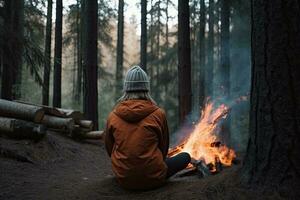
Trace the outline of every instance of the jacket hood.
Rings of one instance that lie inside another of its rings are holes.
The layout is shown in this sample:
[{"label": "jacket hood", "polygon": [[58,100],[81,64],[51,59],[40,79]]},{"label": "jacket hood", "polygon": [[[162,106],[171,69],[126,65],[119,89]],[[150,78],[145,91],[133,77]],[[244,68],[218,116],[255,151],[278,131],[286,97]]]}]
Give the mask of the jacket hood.
[{"label": "jacket hood", "polygon": [[124,120],[131,123],[140,121],[158,109],[158,108],[155,104],[150,101],[146,100],[129,100],[121,102],[117,105],[113,112],[118,116]]}]

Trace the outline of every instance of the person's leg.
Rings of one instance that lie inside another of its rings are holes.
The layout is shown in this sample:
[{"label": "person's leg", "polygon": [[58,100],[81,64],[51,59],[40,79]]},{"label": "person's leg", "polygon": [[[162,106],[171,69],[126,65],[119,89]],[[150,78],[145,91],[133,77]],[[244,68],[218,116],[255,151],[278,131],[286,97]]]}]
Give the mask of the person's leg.
[{"label": "person's leg", "polygon": [[191,158],[189,154],[185,152],[181,153],[180,153],[175,156],[166,159],[165,162],[167,165],[168,166],[167,177],[168,178],[170,177],[181,170],[185,169],[190,162],[191,160]]}]

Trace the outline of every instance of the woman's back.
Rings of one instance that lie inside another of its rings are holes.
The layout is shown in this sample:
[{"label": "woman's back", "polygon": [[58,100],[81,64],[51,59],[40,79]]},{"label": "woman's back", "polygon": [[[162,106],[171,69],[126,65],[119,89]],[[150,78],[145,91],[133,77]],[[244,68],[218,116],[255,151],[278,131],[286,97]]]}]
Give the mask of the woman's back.
[{"label": "woman's back", "polygon": [[164,161],[168,150],[169,136],[165,113],[151,101],[145,100],[129,100],[119,103],[109,116],[106,129],[106,147],[108,152],[111,156],[113,170],[119,182],[123,187],[131,189],[144,189],[156,187],[162,184],[166,177],[167,167]]}]

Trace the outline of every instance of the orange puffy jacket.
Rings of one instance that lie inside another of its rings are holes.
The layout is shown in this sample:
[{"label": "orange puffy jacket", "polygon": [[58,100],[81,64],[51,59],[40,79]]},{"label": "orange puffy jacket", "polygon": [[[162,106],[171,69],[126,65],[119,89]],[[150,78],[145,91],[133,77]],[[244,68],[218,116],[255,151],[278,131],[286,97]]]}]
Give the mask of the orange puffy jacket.
[{"label": "orange puffy jacket", "polygon": [[131,189],[149,189],[157,187],[164,183],[167,171],[167,167],[164,161],[168,152],[169,142],[169,137],[167,121],[164,111],[150,101],[144,100],[128,100],[118,104],[108,117],[105,134],[105,143],[106,149],[112,161],[112,169],[118,181],[124,188]]}]

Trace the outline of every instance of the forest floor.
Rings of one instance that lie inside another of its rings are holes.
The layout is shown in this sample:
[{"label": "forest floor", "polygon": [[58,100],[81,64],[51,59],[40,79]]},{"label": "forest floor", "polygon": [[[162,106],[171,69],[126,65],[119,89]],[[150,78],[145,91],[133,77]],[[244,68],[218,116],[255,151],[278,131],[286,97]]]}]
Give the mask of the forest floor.
[{"label": "forest floor", "polygon": [[69,138],[63,137],[55,133],[49,133],[45,138],[38,142],[23,140],[12,140],[0,136],[0,199],[80,199],[120,199],[124,200],[139,199],[143,200],[152,199],[178,199],[182,200],[197,199],[281,199],[276,193],[262,193],[240,186],[239,171],[240,166],[235,166],[225,169],[219,174],[205,178],[200,179],[196,176],[190,176],[182,178],[171,178],[166,185],[160,188],[149,191],[128,191],[120,188],[113,177],[111,169],[110,160],[105,151],[104,144],[100,141],[82,142],[74,141]]}]

